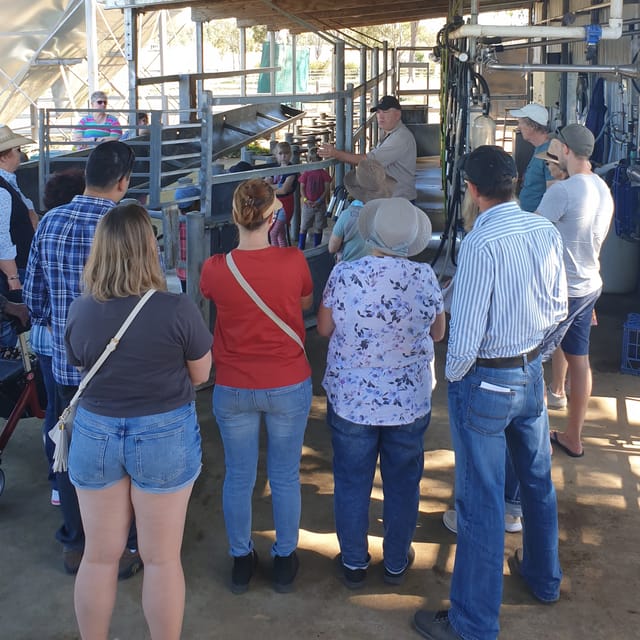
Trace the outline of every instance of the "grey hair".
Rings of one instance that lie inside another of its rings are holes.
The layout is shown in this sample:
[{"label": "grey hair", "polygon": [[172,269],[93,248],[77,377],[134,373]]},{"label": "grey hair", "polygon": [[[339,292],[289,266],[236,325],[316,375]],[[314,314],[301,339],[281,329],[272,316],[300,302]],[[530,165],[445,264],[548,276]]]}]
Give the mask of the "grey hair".
[{"label": "grey hair", "polygon": [[106,100],[108,99],[106,94],[102,91],[95,91],[91,94],[90,98],[90,102],[92,103],[96,101],[98,99],[102,99]]}]

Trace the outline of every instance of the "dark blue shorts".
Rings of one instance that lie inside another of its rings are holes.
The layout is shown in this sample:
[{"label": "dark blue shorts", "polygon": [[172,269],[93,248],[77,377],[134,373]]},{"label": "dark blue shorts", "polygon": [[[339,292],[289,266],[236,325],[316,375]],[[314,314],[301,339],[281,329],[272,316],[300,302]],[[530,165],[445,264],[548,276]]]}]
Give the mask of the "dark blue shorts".
[{"label": "dark blue shorts", "polygon": [[601,289],[582,297],[569,297],[568,302],[568,316],[542,338],[541,352],[543,361],[547,361],[559,346],[570,355],[589,355],[589,345],[590,331],[594,306],[601,294]]}]

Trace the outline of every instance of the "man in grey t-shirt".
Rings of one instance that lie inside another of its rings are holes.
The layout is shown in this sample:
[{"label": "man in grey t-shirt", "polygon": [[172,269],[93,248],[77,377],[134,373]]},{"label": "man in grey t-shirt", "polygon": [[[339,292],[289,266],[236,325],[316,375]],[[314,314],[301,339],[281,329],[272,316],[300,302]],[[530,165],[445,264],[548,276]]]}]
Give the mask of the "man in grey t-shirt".
[{"label": "man in grey t-shirt", "polygon": [[376,113],[378,125],[385,135],[376,147],[366,154],[358,154],[336,149],[334,145],[327,143],[320,146],[319,154],[323,159],[334,158],[341,162],[357,165],[364,159],[375,160],[383,166],[387,175],[397,181],[392,197],[403,197],[412,201],[416,199],[415,176],[416,168],[417,148],[414,136],[402,122],[401,104],[394,96],[384,96],[377,105],[370,110]]},{"label": "man in grey t-shirt", "polygon": [[550,159],[557,159],[559,166],[568,172],[569,178],[554,184],[547,190],[536,211],[555,224],[562,237],[564,246],[563,255],[567,277],[569,304],[569,316],[559,327],[557,335],[566,332],[553,359],[552,382],[548,390],[548,402],[554,409],[566,405],[564,378],[568,368],[571,393],[566,432],[551,431],[551,440],[570,457],[581,457],[584,453],[581,440],[581,434],[592,384],[588,353],[590,328],[593,309],[602,289],[599,258],[600,249],[610,226],[614,208],[613,201],[609,188],[601,178],[592,172],[589,158],[593,150],[594,136],[584,125],[569,124],[553,138],[548,151]]}]

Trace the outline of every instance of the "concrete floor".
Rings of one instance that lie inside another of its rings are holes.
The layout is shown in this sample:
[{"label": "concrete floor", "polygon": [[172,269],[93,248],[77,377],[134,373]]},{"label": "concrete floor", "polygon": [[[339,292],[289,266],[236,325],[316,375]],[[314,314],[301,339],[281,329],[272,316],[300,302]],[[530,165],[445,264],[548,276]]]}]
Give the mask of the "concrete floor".
[{"label": "concrete floor", "polygon": [[[302,459],[303,510],[299,551],[301,566],[294,593],[277,595],[269,584],[269,549],[273,539],[269,494],[262,460],[254,500],[255,544],[261,559],[260,571],[245,595],[233,596],[227,587],[230,566],[221,508],[224,452],[210,410],[210,391],[202,391],[198,397],[205,463],[190,504],[183,550],[187,595],[183,637],[188,640],[303,639],[417,639],[409,621],[417,607],[446,608],[456,540],[441,524],[442,512],[453,504],[453,454],[450,443],[446,405],[446,385],[440,383],[435,393],[432,422],[425,439],[426,457],[418,528],[415,535],[416,561],[403,586],[392,589],[381,581],[381,497],[378,477],[371,506],[371,551],[373,562],[366,589],[351,593],[336,578],[331,560],[339,550],[333,530],[331,448],[324,416],[324,396],[320,385],[327,343],[310,329],[307,343],[314,370],[314,398]],[[599,304],[599,324],[593,332],[594,389],[585,429],[585,457],[576,461],[556,451],[552,468],[559,499],[561,554],[564,576],[560,603],[550,606],[539,605],[509,573],[506,558],[522,542],[519,534],[506,534],[504,596],[501,619],[502,638],[568,640],[581,638],[629,640],[640,637],[640,602],[638,595],[640,556],[638,549],[640,465],[640,377],[618,374],[622,328],[627,312],[640,312],[638,295],[603,296]],[[0,640],[74,640],[78,637],[73,610],[73,578],[62,573],[61,549],[52,536],[60,521],[58,509],[50,505],[40,435],[40,420],[22,420],[2,456],[7,485],[0,499]],[[140,605],[141,575],[120,584],[110,639],[139,640],[149,638]],[[445,346],[438,345],[436,359],[441,380]],[[564,412],[551,412],[552,426],[563,427]]]}]

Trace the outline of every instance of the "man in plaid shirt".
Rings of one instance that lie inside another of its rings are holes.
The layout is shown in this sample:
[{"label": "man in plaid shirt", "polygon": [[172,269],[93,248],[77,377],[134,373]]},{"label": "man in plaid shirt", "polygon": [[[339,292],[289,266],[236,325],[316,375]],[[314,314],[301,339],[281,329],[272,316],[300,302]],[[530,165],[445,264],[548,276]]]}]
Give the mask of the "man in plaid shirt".
[{"label": "man in plaid shirt", "polygon": [[[97,223],[127,192],[135,157],[132,148],[118,141],[108,141],[97,146],[88,157],[86,168],[86,186],[84,194],[75,196],[70,203],[51,209],[42,220],[33,239],[28,261],[23,295],[34,323],[49,325],[52,333],[52,366],[58,394],[57,416],[68,405],[81,380],[80,372],[67,362],[64,341],[64,335],[68,309],[74,299],[80,296],[82,272],[90,251]],[[64,523],[55,536],[63,545],[63,558],[66,571],[72,574],[77,573],[84,547],[84,532],[75,490],[66,472],[56,474]],[[128,544],[121,561],[119,577],[124,578],[134,574],[142,565],[136,549],[137,545],[135,527],[132,526]]]}]

